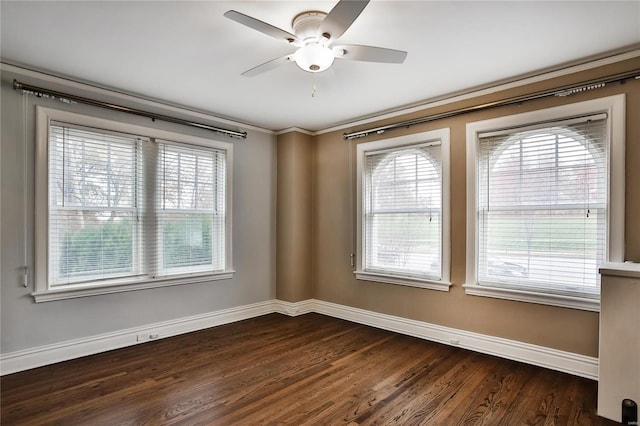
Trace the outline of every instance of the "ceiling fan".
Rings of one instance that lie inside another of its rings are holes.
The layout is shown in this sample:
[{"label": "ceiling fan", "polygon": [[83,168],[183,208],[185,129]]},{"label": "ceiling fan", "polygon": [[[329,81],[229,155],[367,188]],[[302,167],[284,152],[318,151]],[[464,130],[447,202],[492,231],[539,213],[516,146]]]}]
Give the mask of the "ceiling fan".
[{"label": "ceiling fan", "polygon": [[308,11],[299,14],[292,20],[293,34],[289,32],[252,17],[233,10],[227,11],[224,16],[239,23],[277,39],[282,40],[298,48],[295,52],[272,60],[257,66],[242,73],[243,76],[251,77],[292,62],[296,63],[302,70],[313,73],[319,73],[329,68],[333,63],[335,58],[362,61],[400,64],[404,62],[408,52],[379,47],[360,45],[337,45],[337,41],[352,24],[368,4],[370,0],[340,0],[328,14],[318,11]]}]

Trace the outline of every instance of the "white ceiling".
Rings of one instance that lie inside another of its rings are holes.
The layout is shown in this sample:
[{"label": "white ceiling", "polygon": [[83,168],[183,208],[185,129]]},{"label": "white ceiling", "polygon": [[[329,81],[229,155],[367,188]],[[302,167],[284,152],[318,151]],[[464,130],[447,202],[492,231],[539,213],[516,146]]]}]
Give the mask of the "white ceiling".
[{"label": "white ceiling", "polygon": [[[0,4],[1,22],[1,60],[7,62],[202,110],[218,116],[274,130],[296,127],[312,130],[321,130],[375,114],[415,104],[437,97],[622,48],[637,47],[640,42],[640,1],[471,1],[372,1],[339,41],[345,44],[365,44],[409,51],[407,59],[403,65],[383,64],[338,60],[330,70],[316,75],[301,71],[294,63],[252,78],[242,77],[241,73],[261,63],[292,52],[293,47],[223,17],[224,12],[233,9],[291,32],[291,18],[304,11],[315,10],[329,12],[337,1],[168,1],[160,2],[138,1],[18,2],[2,0]],[[311,96],[314,83],[317,96]]]}]

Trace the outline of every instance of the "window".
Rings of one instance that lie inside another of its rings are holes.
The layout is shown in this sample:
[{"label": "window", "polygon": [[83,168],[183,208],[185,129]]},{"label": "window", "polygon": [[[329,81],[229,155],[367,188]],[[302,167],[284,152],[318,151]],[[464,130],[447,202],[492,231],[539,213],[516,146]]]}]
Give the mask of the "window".
[{"label": "window", "polygon": [[40,301],[231,277],[229,206],[227,202],[230,186],[228,169],[231,158],[231,145],[223,143],[38,107],[38,138],[36,214],[36,239],[47,243],[36,245],[36,301]]},{"label": "window", "polygon": [[358,144],[357,149],[358,189],[358,249],[356,277],[365,280],[408,285],[448,291],[449,285],[449,229],[448,196],[449,130],[445,129],[380,141]]},{"label": "window", "polygon": [[608,160],[625,163],[619,157],[624,140],[617,125],[622,99],[594,101],[482,122],[468,124],[469,178],[468,251],[472,254],[473,264],[468,266],[468,283],[465,287],[468,293],[597,310],[599,297],[599,264],[621,255],[621,228],[623,224],[619,219],[620,188],[612,186],[612,179],[619,179],[609,174]]}]

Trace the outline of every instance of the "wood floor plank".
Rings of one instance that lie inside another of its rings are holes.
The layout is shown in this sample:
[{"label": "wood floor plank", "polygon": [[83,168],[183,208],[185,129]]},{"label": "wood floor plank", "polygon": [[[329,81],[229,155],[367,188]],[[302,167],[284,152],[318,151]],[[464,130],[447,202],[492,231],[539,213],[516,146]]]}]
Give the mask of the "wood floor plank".
[{"label": "wood floor plank", "polygon": [[0,377],[0,422],[4,425],[327,425],[506,425],[609,425],[616,424],[595,415],[597,385],[590,380],[315,314],[294,317],[272,314],[248,320]]},{"label": "wood floor plank", "polygon": [[356,421],[363,424],[409,424],[419,422],[419,417],[424,414],[429,415],[440,411],[450,400],[454,396],[463,389],[467,382],[472,376],[469,372],[476,368],[474,354],[464,351],[459,351],[452,354],[445,359],[428,368],[421,371],[399,386],[391,396],[385,401],[384,408],[360,417]]}]

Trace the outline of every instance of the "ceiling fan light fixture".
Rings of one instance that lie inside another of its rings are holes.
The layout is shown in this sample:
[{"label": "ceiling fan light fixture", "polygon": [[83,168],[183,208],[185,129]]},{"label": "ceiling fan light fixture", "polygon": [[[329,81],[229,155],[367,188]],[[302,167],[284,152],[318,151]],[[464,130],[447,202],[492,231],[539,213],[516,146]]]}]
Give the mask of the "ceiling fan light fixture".
[{"label": "ceiling fan light fixture", "polygon": [[292,22],[293,34],[260,20],[233,10],[226,11],[224,16],[245,26],[279,40],[283,40],[298,48],[295,52],[266,62],[248,70],[241,74],[248,77],[257,75],[277,67],[294,62],[304,71],[312,73],[318,73],[326,70],[332,66],[335,58],[357,61],[400,64],[404,62],[408,52],[374,46],[360,45],[348,45],[336,46],[336,42],[350,27],[371,0],[338,0],[337,4],[327,13],[319,11],[305,11],[295,16]]},{"label": "ceiling fan light fixture", "polygon": [[333,63],[334,59],[334,55],[331,49],[316,42],[312,42],[307,44],[296,51],[294,56],[296,64],[305,71],[314,73],[321,72],[329,68]]}]

